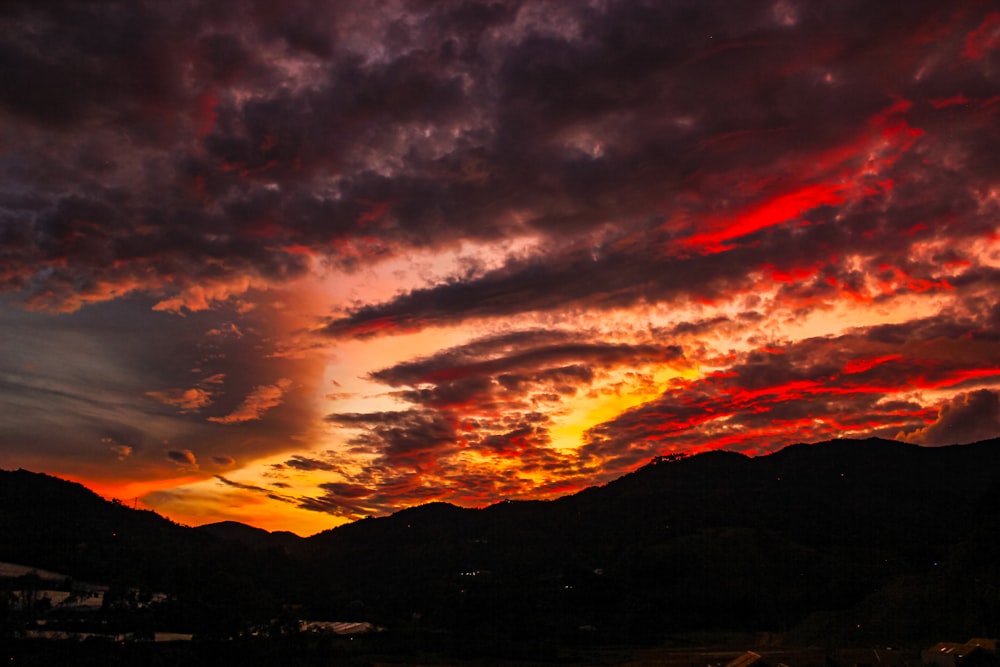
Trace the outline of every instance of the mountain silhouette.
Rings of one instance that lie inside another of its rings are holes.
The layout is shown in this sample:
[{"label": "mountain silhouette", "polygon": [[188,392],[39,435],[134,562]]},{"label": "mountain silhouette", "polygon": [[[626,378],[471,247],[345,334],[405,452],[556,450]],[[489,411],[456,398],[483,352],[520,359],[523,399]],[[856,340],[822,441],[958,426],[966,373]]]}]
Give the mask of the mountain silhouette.
[{"label": "mountain silhouette", "polygon": [[103,500],[80,485],[25,471],[0,472],[0,560],[33,565],[87,579],[162,590],[173,596],[175,619],[183,616],[200,631],[229,632],[294,613],[304,617],[370,621],[420,646],[472,654],[516,649],[535,656],[541,647],[585,643],[649,643],[682,632],[712,630],[781,632],[792,642],[862,645],[868,642],[910,643],[995,634],[1000,615],[1000,439],[959,446],[928,448],[879,439],[844,440],[791,447],[755,458],[725,451],[659,459],[613,482],[552,501],[504,501],[478,510],[434,503],[348,524],[307,538],[264,531],[231,521],[188,529],[154,514]]},{"label": "mountain silhouette", "polygon": [[216,538],[240,544],[258,549],[278,548],[292,554],[300,548],[303,538],[291,531],[269,531],[234,521],[223,521],[196,526],[197,531],[211,535]]}]

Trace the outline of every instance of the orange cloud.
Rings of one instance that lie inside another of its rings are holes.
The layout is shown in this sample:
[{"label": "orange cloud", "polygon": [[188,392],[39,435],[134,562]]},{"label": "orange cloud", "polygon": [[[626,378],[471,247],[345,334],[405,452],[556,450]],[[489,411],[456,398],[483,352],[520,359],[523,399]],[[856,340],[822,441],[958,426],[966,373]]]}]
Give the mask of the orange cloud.
[{"label": "orange cloud", "polygon": [[264,385],[256,387],[233,412],[222,417],[211,417],[207,420],[222,424],[233,424],[262,419],[263,413],[281,404],[284,395],[292,386],[292,380],[283,378],[273,385]]},{"label": "orange cloud", "polygon": [[172,389],[161,391],[152,391],[146,392],[146,395],[156,399],[165,404],[179,408],[182,413],[195,412],[212,404],[213,401],[210,393],[203,389],[197,387],[184,390],[178,389]]},{"label": "orange cloud", "polygon": [[218,304],[232,297],[244,294],[252,287],[251,279],[241,277],[237,277],[228,282],[222,281],[212,283],[194,284],[184,289],[177,295],[161,300],[153,306],[153,311],[163,311],[182,315],[185,311],[194,312],[207,310]]},{"label": "orange cloud", "polygon": [[126,445],[112,445],[110,448],[113,453],[114,453],[119,461],[123,461],[130,457],[133,451],[133,447]]}]

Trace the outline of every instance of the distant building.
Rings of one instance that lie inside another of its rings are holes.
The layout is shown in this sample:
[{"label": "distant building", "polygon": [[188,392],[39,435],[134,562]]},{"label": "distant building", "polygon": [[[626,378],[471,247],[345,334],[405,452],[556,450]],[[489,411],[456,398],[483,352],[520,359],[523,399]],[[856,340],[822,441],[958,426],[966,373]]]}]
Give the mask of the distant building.
[{"label": "distant building", "polygon": [[726,664],[725,667],[752,667],[759,664],[761,661],[761,655],[752,651],[746,651],[746,652]]},{"label": "distant building", "polygon": [[839,664],[843,667],[913,667],[918,664],[917,659],[918,657],[915,652],[906,651],[890,648],[858,648],[854,649],[845,649],[839,652]]},{"label": "distant building", "polygon": [[951,642],[941,642],[921,652],[922,662],[927,665],[935,665],[939,667],[970,667],[977,665],[997,664],[999,662],[997,654],[997,639],[973,638],[963,644]]},{"label": "distant building", "polygon": [[300,631],[323,634],[347,635],[364,634],[383,631],[385,629],[368,622],[342,622],[320,621],[300,621]]}]

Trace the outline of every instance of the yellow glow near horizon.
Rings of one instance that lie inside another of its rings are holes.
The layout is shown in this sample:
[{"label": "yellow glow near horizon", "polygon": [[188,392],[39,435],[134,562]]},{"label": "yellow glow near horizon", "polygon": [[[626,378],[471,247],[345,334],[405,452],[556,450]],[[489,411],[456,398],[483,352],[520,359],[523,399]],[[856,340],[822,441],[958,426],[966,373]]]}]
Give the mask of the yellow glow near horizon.
[{"label": "yellow glow near horizon", "polygon": [[[277,501],[263,492],[223,486],[217,479],[197,481],[169,488],[169,493],[151,493],[139,502],[177,522],[194,526],[222,521],[236,521],[271,531],[291,531],[302,536],[311,535],[347,522],[344,518],[299,507],[291,497],[288,502]],[[257,462],[227,478],[239,484],[267,486],[262,473],[266,468],[263,462]],[[296,484],[296,495],[308,495],[313,490]],[[275,495],[280,495],[280,490],[274,489]]]},{"label": "yellow glow near horizon", "polygon": [[651,382],[628,382],[644,374],[641,370],[636,373],[630,373],[632,378],[626,377],[619,383],[613,383],[605,387],[603,391],[599,388],[584,397],[576,399],[572,408],[564,415],[557,418],[558,424],[550,430],[553,445],[557,448],[574,448],[582,445],[585,433],[591,428],[599,424],[610,420],[630,409],[655,399],[665,391],[670,380],[681,378],[689,380],[697,378],[699,374],[698,367],[681,368],[673,366],[658,366],[652,373]]}]

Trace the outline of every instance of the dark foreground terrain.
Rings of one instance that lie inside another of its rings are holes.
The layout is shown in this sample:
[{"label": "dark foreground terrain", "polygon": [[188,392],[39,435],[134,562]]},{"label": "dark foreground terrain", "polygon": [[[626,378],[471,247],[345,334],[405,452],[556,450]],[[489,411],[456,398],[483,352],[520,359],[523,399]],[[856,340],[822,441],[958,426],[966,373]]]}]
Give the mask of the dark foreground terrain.
[{"label": "dark foreground terrain", "polygon": [[[75,664],[625,664],[722,665],[749,648],[761,654],[760,664],[904,665],[903,656],[942,640],[958,641],[1000,634],[1000,441],[928,449],[885,440],[841,441],[789,447],[769,456],[750,458],[729,451],[658,460],[610,484],[548,502],[504,502],[479,510],[436,503],[340,527],[305,539],[229,523],[192,529],[100,498],[81,486],[27,471],[0,472],[0,561],[50,571],[45,575],[13,569],[0,578],[0,634],[13,664],[58,664],[70,654]],[[876,662],[843,656],[841,648],[906,648]],[[817,648],[784,656],[766,653],[797,646]],[[712,641],[677,639],[707,632]]]},{"label": "dark foreground terrain", "polygon": [[[744,659],[751,652],[728,644],[711,647],[619,647],[563,648],[546,656],[503,657],[499,656],[464,657],[444,654],[387,652],[374,643],[353,644],[326,638],[276,639],[161,644],[108,642],[63,642],[32,640],[5,643],[0,654],[10,664],[35,666],[64,665],[187,665],[231,665],[250,666],[291,665],[314,666],[345,665],[355,667],[394,666],[434,667],[445,665],[460,667],[524,667],[558,665],[573,665],[599,667],[684,667],[725,666]],[[874,650],[870,648],[835,650],[815,648],[756,648],[752,652],[760,657],[752,667],[853,667],[882,664],[893,667],[921,667],[920,653],[914,650]]]}]

